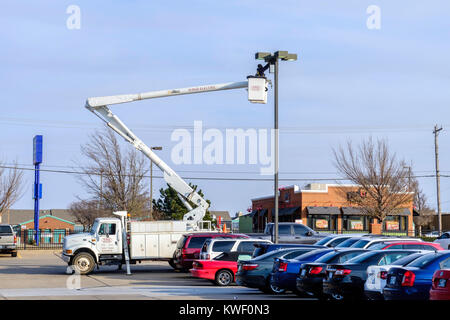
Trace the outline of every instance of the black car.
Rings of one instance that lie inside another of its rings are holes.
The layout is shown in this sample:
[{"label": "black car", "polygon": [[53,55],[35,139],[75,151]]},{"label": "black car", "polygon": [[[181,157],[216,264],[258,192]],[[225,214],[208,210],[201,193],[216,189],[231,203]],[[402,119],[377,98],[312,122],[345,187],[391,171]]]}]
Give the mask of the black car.
[{"label": "black car", "polygon": [[255,258],[264,254],[275,250],[293,248],[309,248],[314,249],[325,248],[327,247],[323,245],[303,244],[282,244],[260,243],[255,243],[254,246],[255,246],[255,250],[253,251],[252,258]]},{"label": "black car", "polygon": [[342,248],[343,249],[338,249],[323,256],[314,262],[302,264],[299,271],[299,274],[296,281],[297,290],[320,299],[320,300],[329,298],[329,296],[323,294],[323,280],[326,275],[326,268],[327,264],[343,263],[351,259],[368,251],[369,250],[364,249]]},{"label": "black car", "polygon": [[367,278],[367,268],[372,265],[383,265],[392,264],[397,260],[411,254],[419,252],[420,251],[408,250],[373,250],[373,251],[362,254],[343,263],[339,264],[327,264],[326,275],[323,281],[323,293],[330,296],[334,299],[340,300],[343,299],[364,299],[364,284]]},{"label": "black car", "polygon": [[236,274],[236,283],[239,285],[251,288],[257,288],[266,293],[278,294],[286,291],[270,284],[270,277],[274,262],[274,259],[279,258],[290,259],[311,251],[317,249],[313,247],[301,247],[297,248],[293,247],[294,248],[284,248],[276,250],[273,250],[250,260],[242,261],[238,261],[238,270]]}]

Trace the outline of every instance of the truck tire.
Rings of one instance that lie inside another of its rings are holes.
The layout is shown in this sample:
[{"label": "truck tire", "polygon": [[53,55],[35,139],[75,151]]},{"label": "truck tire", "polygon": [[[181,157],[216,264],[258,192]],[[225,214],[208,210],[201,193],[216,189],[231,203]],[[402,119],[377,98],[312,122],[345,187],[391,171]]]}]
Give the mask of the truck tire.
[{"label": "truck tire", "polygon": [[224,269],[217,271],[215,278],[215,283],[219,286],[227,286],[234,281],[233,280],[234,277],[231,271]]},{"label": "truck tire", "polygon": [[15,251],[13,252],[11,252],[11,257],[17,257],[17,252]]},{"label": "truck tire", "polygon": [[90,273],[94,270],[95,266],[95,261],[91,254],[84,252],[82,252],[75,255],[71,262],[72,263],[72,267],[75,271],[82,275],[85,275]]}]

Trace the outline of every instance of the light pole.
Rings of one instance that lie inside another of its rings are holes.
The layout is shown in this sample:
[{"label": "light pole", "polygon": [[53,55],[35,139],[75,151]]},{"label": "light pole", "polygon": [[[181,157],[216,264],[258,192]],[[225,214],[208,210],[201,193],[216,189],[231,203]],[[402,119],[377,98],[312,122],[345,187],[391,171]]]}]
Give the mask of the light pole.
[{"label": "light pole", "polygon": [[[153,162],[154,161],[150,160],[151,164],[150,165],[150,218],[154,217],[153,216],[153,207],[152,203],[153,197],[152,177],[153,177]],[[151,150],[162,150],[162,147],[160,146],[156,147],[151,147]]]},{"label": "light pole", "polygon": [[278,64],[279,66],[278,60],[287,61],[297,61],[297,54],[288,53],[287,51],[276,51],[275,53],[259,52],[255,54],[255,59],[259,60],[263,60],[267,63],[266,66],[258,65],[258,71],[257,75],[264,76],[264,71],[270,68],[269,71],[274,73],[274,143],[274,151],[275,155],[274,168],[274,196],[275,200],[274,207],[274,215],[275,213],[274,221],[273,242],[278,243],[278,207],[279,203],[278,184],[278,156],[279,150],[278,142],[279,138],[278,125]]}]

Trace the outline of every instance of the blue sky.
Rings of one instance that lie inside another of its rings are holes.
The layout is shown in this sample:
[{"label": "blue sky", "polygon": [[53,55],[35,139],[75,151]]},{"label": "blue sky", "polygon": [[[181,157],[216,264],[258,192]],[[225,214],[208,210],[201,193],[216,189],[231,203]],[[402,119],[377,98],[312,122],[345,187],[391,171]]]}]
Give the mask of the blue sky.
[{"label": "blue sky", "polygon": [[[338,177],[332,162],[332,148],[349,140],[358,142],[367,137],[386,138],[398,157],[413,165],[413,170],[419,175],[433,174],[434,166],[433,128],[436,123],[445,127],[439,136],[441,172],[450,175],[450,136],[447,130],[450,126],[450,63],[450,26],[448,1],[284,1],[282,6],[271,1],[3,1],[0,12],[1,60],[0,87],[2,91],[0,157],[7,163],[17,160],[21,164],[31,166],[33,135],[44,135],[44,168],[58,170],[72,167],[84,161],[79,146],[86,142],[89,134],[102,127],[101,122],[83,107],[87,97],[139,92],[243,80],[255,71],[254,52],[284,50],[298,53],[299,61],[280,63],[280,178],[299,178],[298,185],[317,179]],[[258,178],[259,167],[251,165],[174,165],[170,160],[170,152],[175,143],[169,139],[174,128],[192,127],[195,120],[202,120],[205,127],[220,128],[270,128],[273,124],[272,90],[267,105],[249,104],[244,90],[229,91],[152,100],[113,107],[114,111],[150,146],[160,145],[165,148],[158,154],[184,177],[239,177]],[[273,183],[269,181],[191,181],[200,185],[215,210],[244,211],[251,205],[251,198],[273,193]],[[41,177],[45,189],[41,208],[65,208],[78,196],[86,196],[74,175],[44,172]],[[78,5],[81,10],[81,30],[69,30],[66,26],[68,5]],[[378,5],[381,10],[381,30],[369,30],[366,26],[368,5]],[[26,193],[13,207],[32,209],[31,188],[33,173],[26,172]],[[450,211],[450,178],[441,177],[441,198],[443,211]],[[432,206],[436,206],[435,179],[419,178]],[[164,185],[163,179],[154,179],[155,190]],[[294,183],[280,181],[280,186]]]}]

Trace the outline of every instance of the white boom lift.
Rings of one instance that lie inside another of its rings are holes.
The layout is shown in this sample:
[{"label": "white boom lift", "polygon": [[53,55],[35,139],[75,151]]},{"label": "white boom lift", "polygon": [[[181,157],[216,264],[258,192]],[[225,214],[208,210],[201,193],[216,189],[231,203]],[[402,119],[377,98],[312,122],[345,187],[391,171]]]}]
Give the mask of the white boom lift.
[{"label": "white boom lift", "polygon": [[[263,76],[248,76],[246,81],[207,85],[192,87],[148,92],[136,94],[129,94],[110,96],[88,98],[85,107],[96,115],[110,127],[138,150],[155,163],[161,170],[168,185],[177,191],[178,196],[189,212],[184,215],[183,220],[190,229],[197,230],[199,222],[203,219],[209,204],[172,169],[163,161],[141,140],[114,114],[111,111],[108,106],[112,105],[148,99],[198,93],[244,88],[248,88],[248,98],[251,103],[267,103],[267,88],[268,80]],[[193,209],[189,202],[193,203],[197,206]]]}]

